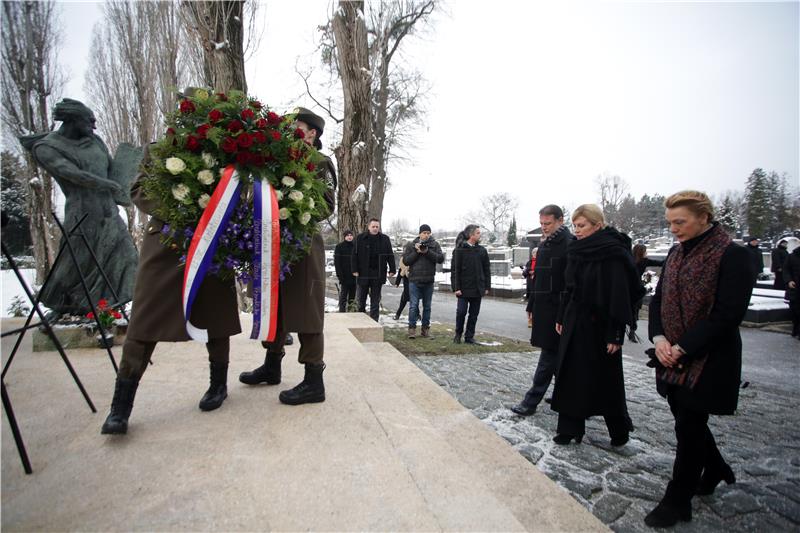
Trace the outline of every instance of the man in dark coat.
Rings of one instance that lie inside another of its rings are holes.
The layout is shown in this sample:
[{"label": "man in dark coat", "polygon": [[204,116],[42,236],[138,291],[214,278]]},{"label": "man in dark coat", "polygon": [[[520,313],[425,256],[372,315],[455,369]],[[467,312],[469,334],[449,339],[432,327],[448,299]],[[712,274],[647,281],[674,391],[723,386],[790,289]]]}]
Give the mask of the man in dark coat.
[{"label": "man in dark coat", "polygon": [[[133,203],[149,217],[141,247],[135,286],[131,319],[127,332],[110,412],[101,430],[102,434],[125,434],[139,382],[149,363],[157,342],[183,342],[191,340],[187,333],[184,316],[182,291],[185,266],[180,261],[180,253],[162,244],[160,236],[165,223],[153,216],[158,204],[145,196],[140,184],[146,173],[141,172],[130,187]],[[241,332],[236,291],[233,281],[225,282],[212,275],[206,275],[191,310],[191,321],[194,326],[208,331],[207,347],[210,367],[210,387],[199,403],[200,410],[209,411],[220,407],[227,395],[227,375],[229,360],[229,337]],[[143,170],[150,164],[149,154],[144,156]]]},{"label": "man in dark coat", "polygon": [[533,322],[532,327],[531,344],[540,348],[541,350],[532,385],[521,402],[510,408],[513,412],[522,416],[532,415],[544,396],[553,378],[557,364],[560,338],[555,329],[561,293],[565,290],[564,275],[566,267],[568,245],[574,238],[563,222],[563,213],[560,207],[551,204],[544,207],[539,211],[540,223],[544,240],[539,246],[534,277],[534,287],[530,296]]},{"label": "man in dark coat", "polygon": [[355,239],[352,260],[352,272],[357,281],[358,312],[365,312],[367,295],[370,299],[370,317],[377,322],[379,317],[381,290],[387,279],[387,268],[390,276],[394,276],[396,271],[395,260],[390,238],[380,231],[380,223],[378,219],[373,218],[369,221],[367,231],[360,234]]},{"label": "man in dark coat", "polygon": [[783,266],[789,254],[788,249],[788,244],[786,240],[781,240],[771,254],[771,271],[774,273],[775,277],[773,288],[777,290],[785,290],[785,282],[783,274]]},{"label": "man in dark coat", "polygon": [[[323,335],[325,288],[326,283],[324,242],[319,232],[312,239],[311,250],[306,257],[291,267],[291,272],[280,285],[278,305],[278,325],[274,342],[261,342],[267,351],[263,365],[250,372],[242,372],[239,377],[240,382],[250,385],[265,383],[269,385],[279,384],[281,380],[281,362],[285,354],[284,347],[288,331],[297,332],[300,345],[298,360],[305,368],[304,380],[292,389],[282,391],[278,398],[284,404],[295,405],[325,401],[325,389],[322,375],[325,368]],[[304,141],[318,149],[322,147],[320,139],[325,125],[323,118],[304,108],[295,108],[296,126],[304,132]],[[329,211],[334,212],[336,180],[333,163],[325,156],[323,163],[319,165],[316,178],[326,183],[327,187],[325,198]]]},{"label": "man in dark coat", "polygon": [[751,269],[753,276],[753,286],[758,280],[758,276],[763,273],[764,265],[763,254],[759,246],[759,240],[756,236],[751,236],[748,241],[748,243],[745,247],[749,254]]},{"label": "man in dark coat", "polygon": [[353,276],[352,269],[353,242],[354,236],[352,231],[346,230],[344,233],[344,240],[335,246],[334,255],[335,272],[339,282],[339,312],[346,312],[355,299],[356,291],[356,278]]},{"label": "man in dark coat", "polygon": [[787,256],[783,266],[783,278],[786,284],[786,292],[785,297],[789,302],[790,311],[792,312],[792,320],[793,324],[792,335],[800,339],[800,246],[798,246]]},{"label": "man in dark coat", "polygon": [[[475,329],[483,295],[489,295],[491,287],[491,275],[489,258],[486,249],[479,244],[481,233],[480,227],[476,225],[468,225],[456,241],[451,268],[451,282],[452,288],[457,298],[456,329],[453,343],[460,344],[463,332],[465,344],[477,344],[474,340]],[[467,312],[469,316],[466,322],[466,331],[464,328]]]},{"label": "man in dark coat", "polygon": [[419,317],[419,302],[422,301],[423,307],[421,326],[421,337],[429,337],[431,306],[437,265],[443,263],[444,257],[441,247],[431,235],[431,229],[429,225],[423,223],[420,228],[419,236],[405,245],[402,262],[410,268],[408,272],[410,303],[408,333],[409,338],[416,338],[416,324]]}]

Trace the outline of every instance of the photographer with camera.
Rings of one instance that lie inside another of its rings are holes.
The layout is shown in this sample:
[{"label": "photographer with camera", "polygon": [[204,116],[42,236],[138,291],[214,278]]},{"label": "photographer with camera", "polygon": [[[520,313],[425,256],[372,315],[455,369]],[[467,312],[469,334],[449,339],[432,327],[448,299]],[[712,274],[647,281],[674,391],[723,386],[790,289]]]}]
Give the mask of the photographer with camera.
[{"label": "photographer with camera", "polygon": [[429,225],[421,224],[419,232],[419,236],[405,246],[403,256],[403,263],[408,266],[409,292],[410,303],[408,337],[412,339],[416,337],[416,325],[419,318],[419,302],[422,298],[423,309],[422,316],[421,337],[429,337],[431,306],[436,270],[436,265],[444,262],[444,255],[438,242],[431,237],[431,229]]}]

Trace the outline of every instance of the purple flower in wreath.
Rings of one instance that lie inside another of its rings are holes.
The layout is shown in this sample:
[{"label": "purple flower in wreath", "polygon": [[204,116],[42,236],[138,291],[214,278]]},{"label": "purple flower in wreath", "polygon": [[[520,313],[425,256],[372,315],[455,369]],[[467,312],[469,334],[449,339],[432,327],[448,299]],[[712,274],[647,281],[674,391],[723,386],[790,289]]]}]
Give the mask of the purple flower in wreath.
[{"label": "purple flower in wreath", "polygon": [[187,239],[191,239],[192,238],[194,234],[194,230],[190,227],[188,227],[184,229],[184,235]]},{"label": "purple flower in wreath", "polygon": [[179,263],[181,264],[185,264],[186,262],[187,256],[188,255],[184,254],[179,258]]},{"label": "purple flower in wreath", "polygon": [[222,246],[227,246],[230,244],[230,240],[227,236],[223,235],[220,238],[220,244],[224,245]]},{"label": "purple flower in wreath", "polygon": [[224,263],[224,267],[229,270],[233,270],[235,267],[237,262],[232,256],[228,255],[225,260]]},{"label": "purple flower in wreath", "polygon": [[254,249],[254,245],[252,241],[247,241],[246,246],[247,250],[252,250]]},{"label": "purple flower in wreath", "polygon": [[245,242],[245,241],[240,240],[238,241],[237,242],[237,246],[240,250],[244,250],[246,245]]},{"label": "purple flower in wreath", "polygon": [[168,224],[164,224],[160,232],[164,235],[168,235],[170,231],[170,225]]}]

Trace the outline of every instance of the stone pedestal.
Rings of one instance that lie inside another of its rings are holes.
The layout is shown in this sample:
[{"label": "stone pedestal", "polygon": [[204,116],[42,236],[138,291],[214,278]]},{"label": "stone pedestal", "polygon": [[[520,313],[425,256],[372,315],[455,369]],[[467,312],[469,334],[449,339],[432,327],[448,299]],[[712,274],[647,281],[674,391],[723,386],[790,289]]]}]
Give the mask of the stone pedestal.
[{"label": "stone pedestal", "polygon": [[[99,336],[99,331],[96,326],[85,324],[71,324],[67,325],[57,325],[53,327],[57,337],[65,349],[84,348],[96,348],[101,347],[100,342],[97,337]],[[32,336],[33,352],[48,351],[53,351],[56,349],[48,334],[37,327],[28,334]],[[123,325],[116,325],[111,328],[111,331],[114,335],[114,345],[121,345],[124,341],[127,330],[127,324]]]}]

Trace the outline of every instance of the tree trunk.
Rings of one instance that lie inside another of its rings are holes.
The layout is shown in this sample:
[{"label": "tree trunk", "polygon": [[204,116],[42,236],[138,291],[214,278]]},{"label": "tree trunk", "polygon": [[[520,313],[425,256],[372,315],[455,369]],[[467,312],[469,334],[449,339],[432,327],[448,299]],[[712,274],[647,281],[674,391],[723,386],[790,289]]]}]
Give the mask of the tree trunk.
[{"label": "tree trunk", "polygon": [[369,62],[367,32],[363,11],[364,1],[341,1],[333,20],[333,26],[344,95],[344,118],[342,143],[335,149],[339,173],[339,186],[337,198],[339,239],[343,238],[342,234],[347,228],[357,233],[366,229],[368,197],[355,194],[361,184],[367,191],[374,174],[371,163],[374,146],[372,131],[372,111],[370,77],[363,71],[369,72]]},{"label": "tree trunk", "polygon": [[190,29],[198,39],[204,51],[204,71],[207,78],[205,82],[217,92],[225,92],[233,89],[247,92],[244,64],[244,33],[242,20],[244,15],[244,0],[221,0],[217,1],[195,1],[183,3],[184,8],[190,12]]}]

